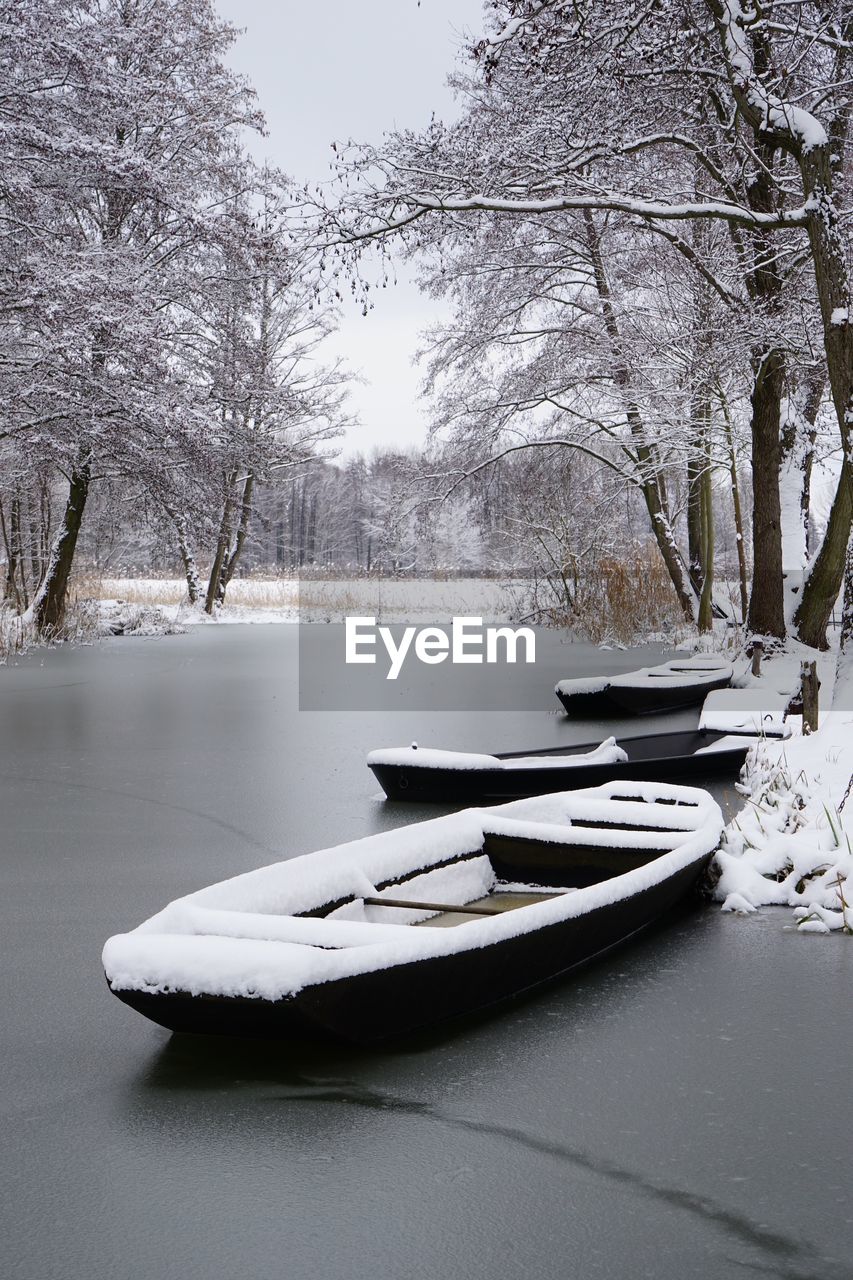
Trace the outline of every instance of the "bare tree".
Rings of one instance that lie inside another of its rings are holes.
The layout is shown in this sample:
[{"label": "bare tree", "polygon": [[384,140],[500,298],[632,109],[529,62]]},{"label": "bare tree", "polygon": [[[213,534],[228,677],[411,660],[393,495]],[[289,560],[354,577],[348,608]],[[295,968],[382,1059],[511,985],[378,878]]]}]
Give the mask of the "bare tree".
[{"label": "bare tree", "polygon": [[[512,0],[498,5],[491,32],[477,50],[485,74],[469,95],[463,120],[451,129],[435,124],[422,135],[395,134],[381,146],[342,154],[341,171],[352,183],[337,209],[319,211],[322,234],[334,243],[356,246],[399,239],[413,246],[456,234],[461,219],[482,213],[543,218],[580,211],[620,214],[653,235],[664,235],[720,295],[751,304],[736,321],[742,347],[752,363],[753,544],[756,561],[749,623],[756,633],[784,636],[779,480],[781,403],[788,372],[781,316],[786,288],[805,255],[809,262],[823,328],[823,351],[846,459],[827,534],[809,573],[796,617],[799,636],[822,645],[831,602],[839,590],[850,519],[848,425],[851,347],[847,269],[840,232],[836,193],[848,126],[847,62],[851,45],[849,3],[826,7],[794,2],[744,9],[738,0],[670,0],[632,13],[627,23],[620,3]],[[719,278],[679,227],[699,220],[726,227],[739,272],[733,287]]]}]

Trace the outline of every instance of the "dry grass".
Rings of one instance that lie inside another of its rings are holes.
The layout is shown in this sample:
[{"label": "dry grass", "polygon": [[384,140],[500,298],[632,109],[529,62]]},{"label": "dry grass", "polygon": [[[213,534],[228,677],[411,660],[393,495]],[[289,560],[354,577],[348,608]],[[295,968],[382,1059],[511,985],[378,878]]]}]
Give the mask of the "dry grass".
[{"label": "dry grass", "polygon": [[516,589],[514,615],[528,617],[543,624],[563,627],[594,643],[611,642],[629,645],[663,632],[670,636],[678,635],[685,626],[674,588],[655,548],[640,550],[627,559],[603,558],[595,565],[585,566],[583,575],[567,577],[565,582],[557,576],[547,576]]},{"label": "dry grass", "polygon": [[[232,580],[226,594],[226,613],[230,610],[268,611],[315,621],[339,621],[347,614],[368,613],[388,622],[420,617],[436,622],[457,615],[476,615],[505,620],[509,615],[504,582],[490,579],[418,579],[314,577],[300,579],[254,576]],[[118,600],[134,605],[178,608],[187,602],[186,584],[182,578],[112,578],[83,573],[74,579],[73,594],[80,599]]]},{"label": "dry grass", "polygon": [[14,611],[8,601],[0,601],[0,663],[5,663],[11,658],[24,654],[37,644],[70,642],[83,643],[92,643],[99,636],[99,610],[95,600],[72,597],[66,610],[65,620],[61,630],[48,641],[38,637],[33,623],[25,620]]},{"label": "dry grass", "polygon": [[[262,575],[234,579],[228,587],[225,612],[234,615],[243,610],[280,616],[284,620],[341,621],[346,614],[367,614],[386,622],[423,620],[441,622],[456,616],[482,616],[486,622],[525,618],[542,624],[563,627],[591,641],[630,644],[658,633],[676,634],[685,629],[676,597],[657,550],[651,546],[626,559],[604,558],[566,585],[552,577],[535,580],[459,579],[420,579],[334,576],[296,579]],[[75,577],[72,595],[78,599],[120,600],[130,605],[167,607],[179,612],[187,602],[186,583],[181,577],[108,578],[89,573]]]},{"label": "dry grass", "polygon": [[[186,580],[176,577],[128,577],[114,578],[86,572],[74,576],[71,595],[80,600],[119,600],[133,605],[150,606],[160,605],[177,607],[187,602]],[[254,578],[234,579],[228,588],[227,602],[243,608],[294,609],[298,606],[298,583],[291,579]]]},{"label": "dry grass", "polygon": [[[369,614],[384,622],[442,622],[454,616],[482,616],[486,622],[521,620],[565,628],[595,643],[614,642],[627,645],[660,633],[677,636],[685,630],[676,596],[655,548],[649,547],[626,559],[603,559],[567,584],[554,577],[521,580],[453,577],[422,579],[332,576],[297,579],[263,575],[234,579],[228,588],[225,612],[237,621],[242,610],[264,621],[341,621],[346,614]],[[91,639],[98,630],[98,601],[116,600],[141,609],[162,607],[174,610],[179,622],[186,619],[187,587],[183,577],[106,577],[90,571],[76,574],[71,585],[69,611],[63,639]],[[7,605],[0,603],[0,657],[25,650],[31,642]]]},{"label": "dry grass", "polygon": [[30,630],[22,624],[21,620],[6,600],[0,602],[0,663],[5,663],[11,658],[26,651],[34,641]]},{"label": "dry grass", "polygon": [[[600,637],[589,632],[591,639],[605,638],[607,634],[623,643],[629,643],[636,638],[657,631],[674,631],[684,622],[673,585],[658,553],[651,549],[626,561],[609,561],[602,564],[602,577],[597,599],[588,610],[587,628],[602,630],[606,633]],[[603,608],[601,617],[597,618],[595,604]]]}]

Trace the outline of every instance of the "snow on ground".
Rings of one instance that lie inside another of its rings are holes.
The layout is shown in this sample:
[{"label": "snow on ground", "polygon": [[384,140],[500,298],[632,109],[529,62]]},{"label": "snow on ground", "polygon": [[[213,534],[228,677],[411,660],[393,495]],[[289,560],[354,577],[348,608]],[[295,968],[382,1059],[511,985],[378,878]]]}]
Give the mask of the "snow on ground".
[{"label": "snow on ground", "polygon": [[[749,913],[766,904],[792,907],[797,929],[806,932],[853,931],[853,824],[853,705],[847,697],[832,706],[834,656],[822,654],[818,660],[821,683],[821,707],[818,733],[803,737],[800,717],[789,717],[795,732],[785,742],[768,739],[751,750],[740,789],[746,800],[745,807],[727,827],[714,864],[719,878],[714,893],[726,911]],[[800,659],[814,659],[814,653],[791,645],[787,653],[765,660],[762,678],[746,677],[743,693],[754,709],[760,706],[763,686],[769,709],[775,709],[780,690],[797,688]]]}]

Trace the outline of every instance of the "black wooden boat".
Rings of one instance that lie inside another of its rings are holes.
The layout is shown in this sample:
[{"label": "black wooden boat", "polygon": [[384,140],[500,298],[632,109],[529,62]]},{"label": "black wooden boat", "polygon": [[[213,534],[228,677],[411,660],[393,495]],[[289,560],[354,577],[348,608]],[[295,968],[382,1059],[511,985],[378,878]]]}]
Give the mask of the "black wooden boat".
[{"label": "black wooden boat", "polygon": [[361,1043],[381,1040],[491,1005],[566,973],[649,925],[688,895],[718,845],[723,823],[718,805],[702,790],[646,783],[610,784],[601,788],[539,797],[487,810],[471,809],[253,871],[179,899],[133,932],[109,939],[102,957],[110,989],[126,1004],[173,1031],[284,1038],[331,1037]]},{"label": "black wooden boat", "polygon": [[675,660],[662,665],[611,677],[572,679],[561,681],[554,687],[558,698],[568,713],[581,716],[660,713],[700,704],[711,691],[729,686],[734,672],[732,664],[716,655],[700,656]]},{"label": "black wooden boat", "polygon": [[[644,779],[699,781],[714,776],[738,776],[750,746],[759,740],[759,735],[697,729],[648,735],[612,738],[602,743],[483,755],[411,747],[371,751],[366,760],[390,801],[483,804],[599,785],[605,782]],[[605,749],[612,744],[614,750],[609,755]]]},{"label": "black wooden boat", "polygon": [[586,677],[561,680],[555,687],[555,692],[567,713],[581,717],[596,717],[617,716],[621,714],[615,702],[609,698],[608,689],[611,677],[605,676],[592,678]]}]

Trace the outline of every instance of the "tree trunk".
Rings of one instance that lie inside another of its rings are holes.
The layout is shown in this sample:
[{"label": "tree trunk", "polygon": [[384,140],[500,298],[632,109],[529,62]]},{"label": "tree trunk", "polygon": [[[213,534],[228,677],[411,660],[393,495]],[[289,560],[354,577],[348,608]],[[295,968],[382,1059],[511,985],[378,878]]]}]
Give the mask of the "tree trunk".
[{"label": "tree trunk", "polygon": [[665,490],[661,482],[661,469],[656,463],[655,450],[648,440],[640,412],[631,393],[631,376],[623,355],[618,324],[601,253],[597,230],[591,211],[584,211],[584,220],[596,287],[601,304],[604,323],[613,358],[613,379],[623,395],[626,417],[631,434],[640,477],[638,482],[645,501],[655,539],[675,590],[685,621],[696,621],[696,599],[689,586],[682,555],[676,542],[668,509],[665,504]]},{"label": "tree trunk", "polygon": [[0,528],[7,561],[6,576],[3,593],[5,598],[15,600],[15,608],[19,610],[15,577],[15,559],[5,517],[2,501],[0,501]]},{"label": "tree trunk", "polygon": [[[751,448],[753,499],[753,580],[746,625],[752,634],[784,639],[786,634],[785,618],[780,483],[781,452],[780,435],[781,400],[784,387],[785,363],[782,349],[770,346],[755,348],[752,353],[754,381],[751,399]],[[746,283],[750,296],[774,324],[781,308],[783,286],[776,249],[771,234],[762,228],[751,233],[752,260]],[[775,207],[777,192],[774,176],[777,162],[778,146],[770,137],[758,137],[756,149],[759,165],[747,189],[748,206],[755,212],[768,213]],[[762,50],[757,50],[757,65],[764,67]]]},{"label": "tree trunk", "polygon": [[713,627],[714,541],[713,498],[711,475],[710,458],[706,458],[702,474],[700,515],[701,513],[702,584],[698,614],[698,626],[700,632],[711,632]]},{"label": "tree trunk", "polygon": [[733,451],[730,471],[731,475],[731,489],[734,515],[739,581],[739,589],[741,612],[741,621],[745,625],[748,613],[749,593],[748,573],[744,535],[744,529],[736,459]]},{"label": "tree trunk", "polygon": [[784,615],[780,496],[779,491],[780,456],[780,412],[784,373],[784,358],[782,352],[774,349],[765,354],[757,371],[751,401],[752,407],[753,534],[753,578],[747,625],[752,634],[784,639],[786,632]]},{"label": "tree trunk", "polygon": [[816,732],[819,726],[819,682],[817,674],[817,665],[815,661],[802,661],[801,667],[802,732],[806,735]]},{"label": "tree trunk", "polygon": [[747,617],[749,593],[744,529],[735,444],[730,415],[724,395],[720,388],[719,395],[725,426],[725,433],[728,450],[731,491],[733,507],[738,564],[741,620],[745,626]]},{"label": "tree trunk", "polygon": [[29,603],[26,579],[26,568],[24,554],[24,544],[21,494],[18,489],[12,501],[10,517],[10,543],[20,580],[20,588],[15,590],[19,603],[19,609],[26,609]]},{"label": "tree trunk", "polygon": [[655,539],[678,599],[685,621],[696,622],[696,605],[695,598],[688,585],[683,562],[668,515],[661,507],[659,490],[655,482],[651,481],[643,484],[641,489],[649,516]]},{"label": "tree trunk", "polygon": [[841,632],[840,637],[840,648],[853,660],[853,533],[851,537],[848,544],[845,569]]},{"label": "tree trunk", "polygon": [[809,569],[801,600],[794,617],[797,637],[803,644],[819,649],[827,649],[827,627],[844,578],[847,546],[850,538],[853,513],[849,467],[843,467],[835,494],[825,535],[819,551]]},{"label": "tree trunk", "polygon": [[832,191],[831,155],[828,146],[813,148],[803,154],[800,161],[804,190],[810,211],[808,230],[823,324],[828,377],[842,442],[842,468],[823,543],[806,577],[802,598],[794,618],[798,639],[809,646],[823,649],[827,647],[826,630],[844,578],[847,546],[853,522],[853,468],[850,425],[853,414],[853,331],[850,312],[851,300],[844,243]]},{"label": "tree trunk", "polygon": [[801,460],[802,472],[802,482],[800,508],[805,551],[807,556],[812,555],[814,539],[811,518],[811,484],[816,434],[816,420],[823,395],[826,379],[823,367],[818,367],[808,376],[802,416],[807,426],[806,438],[802,441],[803,451]]},{"label": "tree trunk", "polygon": [[210,574],[207,590],[204,609],[208,615],[212,615],[219,598],[221,573],[229,545],[231,533],[231,520],[233,508],[233,485],[236,477],[230,477],[227,482],[227,490],[214,559]]},{"label": "tree trunk", "polygon": [[31,492],[29,504],[29,527],[30,549],[30,560],[33,592],[37,592],[41,582],[42,570],[40,551],[41,540],[39,528],[33,504],[33,498]]},{"label": "tree trunk", "polygon": [[78,536],[89,491],[91,476],[91,451],[85,446],[79,454],[70,476],[69,491],[61,524],[51,550],[43,580],[32,606],[32,615],[37,631],[41,636],[50,637],[58,634],[64,623],[67,599],[67,589]]},{"label": "tree trunk", "polygon": [[196,561],[189,542],[186,521],[183,515],[166,507],[166,512],[172,520],[175,526],[179,551],[183,565],[187,586],[188,599],[191,606],[197,605],[201,595],[201,584]]},{"label": "tree trunk", "polygon": [[[701,460],[692,456],[687,465],[687,504],[686,517],[688,540],[688,569],[690,582],[697,596],[701,596],[703,585],[702,506],[703,472]],[[696,422],[694,415],[694,427]]]},{"label": "tree trunk", "polygon": [[846,555],[839,657],[836,674],[835,691],[835,700],[838,706],[844,709],[849,709],[853,696],[853,533],[851,533]]},{"label": "tree trunk", "polygon": [[254,481],[254,475],[250,473],[245,482],[242,496],[240,516],[234,545],[225,559],[220,576],[218,603],[223,604],[226,591],[243,551],[251,518]]}]

